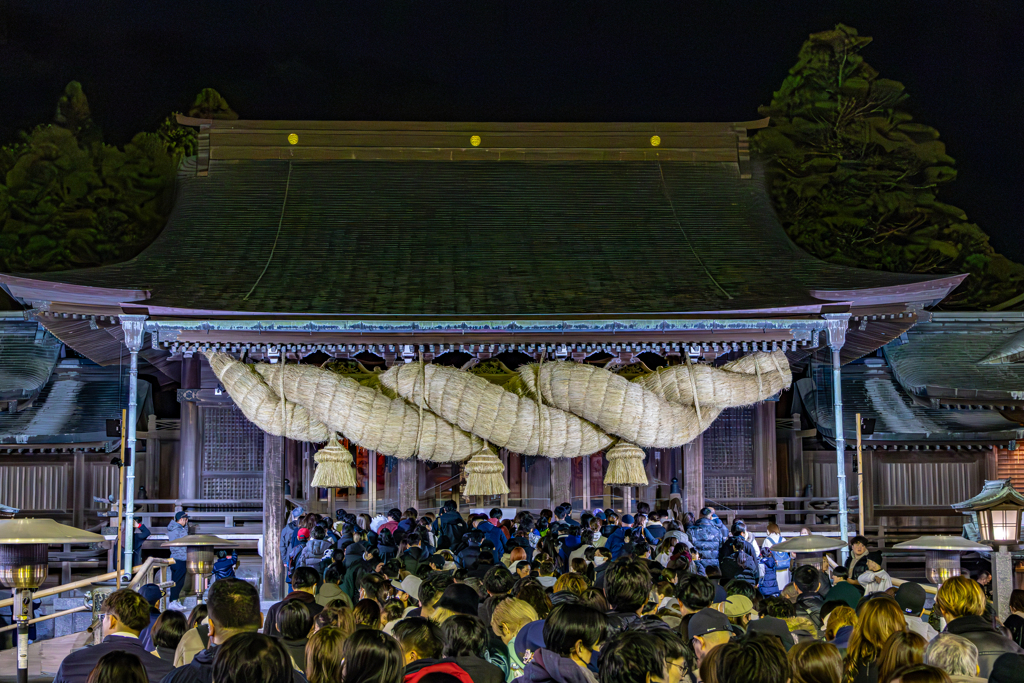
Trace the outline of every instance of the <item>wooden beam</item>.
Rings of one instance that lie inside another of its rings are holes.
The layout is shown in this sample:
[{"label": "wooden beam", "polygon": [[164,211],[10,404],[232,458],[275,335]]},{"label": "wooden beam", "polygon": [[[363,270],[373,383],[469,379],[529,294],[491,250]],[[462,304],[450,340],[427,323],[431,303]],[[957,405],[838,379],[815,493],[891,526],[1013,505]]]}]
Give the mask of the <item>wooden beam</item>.
[{"label": "wooden beam", "polygon": [[762,402],[754,406],[753,417],[754,421],[753,428],[754,489],[756,497],[773,497],[777,495],[776,447],[775,402]]},{"label": "wooden beam", "polygon": [[284,560],[281,556],[279,541],[285,522],[285,502],[283,488],[284,460],[284,438],[264,434],[264,534],[262,600],[275,600],[283,599],[285,583]]},{"label": "wooden beam", "polygon": [[551,460],[551,491],[549,500],[552,508],[564,502],[572,502],[572,477],[571,460],[567,458],[555,458]]},{"label": "wooden beam", "polygon": [[692,512],[695,517],[699,517],[699,511],[704,505],[703,435],[700,435],[693,441],[683,446],[683,470],[682,502],[684,511]]},{"label": "wooden beam", "polygon": [[412,457],[407,459],[399,459],[395,471],[398,481],[398,506],[403,512],[410,507],[419,509],[419,503],[418,472],[417,474],[418,461]]}]

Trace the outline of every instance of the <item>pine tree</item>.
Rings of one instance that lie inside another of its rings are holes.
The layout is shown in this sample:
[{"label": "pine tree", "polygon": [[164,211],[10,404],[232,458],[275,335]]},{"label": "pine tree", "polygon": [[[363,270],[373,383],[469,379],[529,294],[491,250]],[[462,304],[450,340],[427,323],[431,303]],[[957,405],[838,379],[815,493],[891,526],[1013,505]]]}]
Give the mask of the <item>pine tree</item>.
[{"label": "pine tree", "polygon": [[767,182],[776,210],[791,239],[815,256],[834,263],[885,271],[934,274],[971,273],[969,277],[942,305],[951,308],[983,308],[997,305],[1024,292],[1024,267],[993,251],[987,235],[958,208],[938,201],[939,190],[957,175],[935,128],[915,122],[906,109],[908,96],[902,83],[882,78],[858,53],[872,41],[842,23],[833,30],[812,34],[802,47],[797,62],[769,104],[759,110],[771,118],[771,125],[754,136],[753,147],[767,159]]},{"label": "pine tree", "polygon": [[156,133],[139,133],[123,149],[102,143],[100,134],[89,114],[88,102],[79,84],[72,82],[58,101],[56,123],[38,126],[13,143],[0,148],[0,270],[7,272],[49,271],[106,264],[131,258],[149,243],[161,230],[171,209],[176,161]]}]

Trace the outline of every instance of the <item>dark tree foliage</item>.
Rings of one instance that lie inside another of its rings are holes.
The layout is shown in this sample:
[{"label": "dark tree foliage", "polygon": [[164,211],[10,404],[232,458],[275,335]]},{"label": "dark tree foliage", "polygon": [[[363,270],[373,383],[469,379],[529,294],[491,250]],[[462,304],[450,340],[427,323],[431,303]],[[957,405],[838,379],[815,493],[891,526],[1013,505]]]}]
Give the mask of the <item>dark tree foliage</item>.
[{"label": "dark tree foliage", "polygon": [[[183,126],[177,123],[176,117],[180,113],[174,112],[161,123],[158,132],[169,153],[178,157],[189,156],[196,154],[198,137],[197,130],[192,127]],[[211,88],[205,88],[197,96],[187,115],[196,118],[235,120],[239,118],[219,92]]]},{"label": "dark tree foliage", "polygon": [[[79,83],[71,82],[59,100],[54,122],[21,134],[17,140],[0,148],[0,272],[39,272],[100,265],[126,260],[136,255],[155,238],[164,225],[172,205],[175,170],[182,156],[195,153],[194,131],[180,126],[173,134],[141,132],[122,148],[102,143],[101,133],[92,121],[88,101]],[[203,90],[196,103],[219,102],[219,111],[231,111],[215,91]]]},{"label": "dark tree foliage", "polygon": [[768,185],[777,212],[791,238],[805,250],[829,262],[885,271],[936,274],[971,273],[969,277],[942,305],[951,308],[987,308],[1017,297],[1024,287],[1024,267],[993,251],[987,235],[958,208],[937,200],[940,187],[956,178],[953,162],[935,129],[914,121],[906,110],[907,96],[901,83],[883,78],[858,54],[872,39],[858,35],[855,29],[840,24],[833,30],[812,34],[800,50],[798,61],[762,113],[771,117],[771,125],[753,138],[753,147],[768,159]]}]

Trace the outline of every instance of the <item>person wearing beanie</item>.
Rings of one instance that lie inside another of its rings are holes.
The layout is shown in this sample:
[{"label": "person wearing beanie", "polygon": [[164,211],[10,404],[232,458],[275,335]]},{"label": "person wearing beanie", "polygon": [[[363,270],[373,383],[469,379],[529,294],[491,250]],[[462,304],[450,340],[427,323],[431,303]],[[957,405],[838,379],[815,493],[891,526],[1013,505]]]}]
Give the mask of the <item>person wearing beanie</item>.
[{"label": "person wearing beanie", "polygon": [[455,583],[446,588],[437,602],[431,618],[440,623],[444,621],[449,617],[456,614],[478,617],[480,599],[478,593],[471,586]]},{"label": "person wearing beanie", "polygon": [[1024,683],[1024,655],[1012,653],[1006,653],[997,658],[988,679],[989,683]]},{"label": "person wearing beanie", "polygon": [[890,575],[882,569],[882,558],[881,553],[877,551],[868,553],[866,561],[868,570],[860,574],[857,578],[859,585],[864,588],[865,596],[875,593],[886,591],[893,586]]},{"label": "person wearing beanie", "polygon": [[291,577],[297,567],[300,566],[300,559],[310,539],[310,531],[306,528],[300,528],[297,533],[297,542],[291,549],[287,558],[287,567],[286,574],[289,590],[291,590]]},{"label": "person wearing beanie", "polygon": [[906,582],[899,587],[895,594],[895,598],[904,616],[908,629],[922,636],[926,641],[930,642],[939,634],[927,621],[921,620],[926,600],[926,592],[922,585],[912,582]]},{"label": "person wearing beanie", "polygon": [[159,603],[164,591],[156,584],[146,584],[138,589],[138,593],[146,600],[149,605],[149,613],[150,623],[139,633],[139,639],[146,651],[151,652],[156,649],[151,636],[152,627],[160,614]]},{"label": "person wearing beanie", "polygon": [[606,540],[605,547],[612,552],[612,559],[615,560],[624,554],[627,545],[629,541],[631,528],[634,522],[633,516],[628,514],[624,514],[619,521],[618,526]]}]

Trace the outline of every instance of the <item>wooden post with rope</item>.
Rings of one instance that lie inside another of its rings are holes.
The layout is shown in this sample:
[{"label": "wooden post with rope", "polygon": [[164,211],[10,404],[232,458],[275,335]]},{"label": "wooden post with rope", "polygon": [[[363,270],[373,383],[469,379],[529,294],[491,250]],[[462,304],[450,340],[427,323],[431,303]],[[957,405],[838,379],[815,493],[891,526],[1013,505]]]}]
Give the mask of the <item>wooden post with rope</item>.
[{"label": "wooden post with rope", "polygon": [[124,460],[125,456],[125,430],[126,410],[122,408],[121,423],[121,441],[120,454],[119,477],[120,481],[119,485],[117,522],[116,585],[117,590],[121,588],[122,550],[123,535],[125,532],[123,525],[123,504],[125,480]]}]

